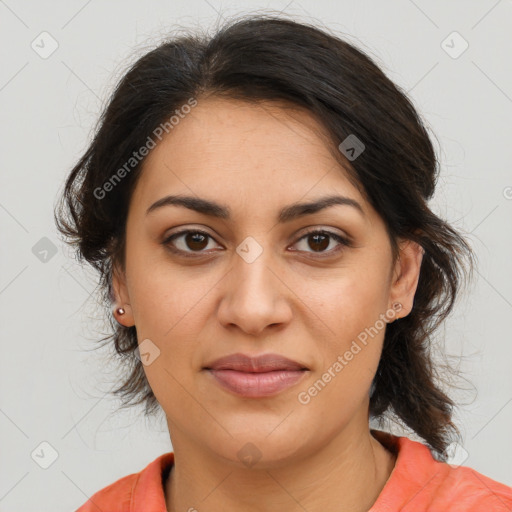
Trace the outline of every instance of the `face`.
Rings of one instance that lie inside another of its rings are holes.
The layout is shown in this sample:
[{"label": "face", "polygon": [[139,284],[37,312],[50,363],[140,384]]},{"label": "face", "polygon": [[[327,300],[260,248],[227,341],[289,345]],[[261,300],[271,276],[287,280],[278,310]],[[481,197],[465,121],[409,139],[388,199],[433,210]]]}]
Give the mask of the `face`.
[{"label": "face", "polygon": [[[390,242],[382,219],[347,178],[347,174],[326,146],[323,129],[306,111],[293,111],[268,103],[256,105],[234,100],[207,98],[199,102],[149,154],[131,200],[127,222],[125,272],[116,271],[114,282],[118,304],[127,310],[121,322],[136,326],[141,353],[147,353],[144,369],[153,392],[165,412],[174,449],[193,447],[240,465],[245,450],[269,466],[311,453],[344,433],[368,430],[369,390],[379,362],[387,321],[393,321],[392,304],[398,301],[404,306],[397,316],[405,316],[411,309],[418,278],[422,252],[414,243],[402,243],[399,261],[393,263]],[[223,386],[207,367],[216,359],[236,353],[248,355],[277,354],[293,360],[308,370],[274,373],[275,381],[289,384],[278,389],[255,383],[261,376],[252,375],[235,381],[238,391]],[[165,196],[179,196],[216,203],[221,208],[199,211],[180,204],[162,204],[146,211]],[[324,208],[289,208],[335,196],[348,198]]]}]

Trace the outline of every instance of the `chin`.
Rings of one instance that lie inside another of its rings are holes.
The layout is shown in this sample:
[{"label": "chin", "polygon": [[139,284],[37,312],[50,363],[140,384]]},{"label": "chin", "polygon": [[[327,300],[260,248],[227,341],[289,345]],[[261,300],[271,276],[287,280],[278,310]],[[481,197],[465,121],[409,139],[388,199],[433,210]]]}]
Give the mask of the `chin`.
[{"label": "chin", "polygon": [[278,432],[272,428],[263,427],[255,431],[254,423],[248,424],[246,429],[235,432],[231,432],[233,436],[228,439],[219,440],[217,442],[209,437],[208,443],[215,442],[210,448],[229,464],[240,468],[255,469],[255,470],[276,468],[287,465],[292,460],[298,456],[302,441],[293,437],[285,430]]}]

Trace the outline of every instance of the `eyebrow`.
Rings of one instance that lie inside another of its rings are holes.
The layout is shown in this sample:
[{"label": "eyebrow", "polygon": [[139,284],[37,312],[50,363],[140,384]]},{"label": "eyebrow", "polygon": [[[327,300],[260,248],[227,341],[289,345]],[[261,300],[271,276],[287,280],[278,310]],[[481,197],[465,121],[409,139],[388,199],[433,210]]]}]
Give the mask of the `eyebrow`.
[{"label": "eyebrow", "polygon": [[[356,200],[345,196],[331,195],[306,203],[300,203],[292,204],[281,209],[277,217],[278,223],[286,223],[303,216],[313,214],[332,206],[337,205],[344,205],[354,207],[364,218],[366,216],[362,207]],[[158,200],[147,209],[146,215],[156,210],[165,206],[181,206],[208,216],[227,220],[231,219],[230,208],[219,204],[213,201],[197,197],[178,195],[168,195]]]}]

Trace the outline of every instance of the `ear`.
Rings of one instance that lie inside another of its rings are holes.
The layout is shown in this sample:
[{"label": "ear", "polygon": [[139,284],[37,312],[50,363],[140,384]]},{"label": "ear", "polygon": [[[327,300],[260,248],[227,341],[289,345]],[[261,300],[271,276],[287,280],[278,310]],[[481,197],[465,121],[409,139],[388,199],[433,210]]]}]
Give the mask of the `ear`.
[{"label": "ear", "polygon": [[419,279],[421,264],[423,259],[424,249],[417,243],[411,240],[403,240],[399,242],[399,255],[395,264],[390,290],[390,303],[388,307],[390,307],[396,302],[402,303],[402,307],[397,316],[402,318],[408,315],[412,309],[415,294]]},{"label": "ear", "polygon": [[[114,316],[118,322],[127,327],[133,326],[134,324],[133,312],[131,307],[127,284],[126,281],[126,273],[117,265],[113,265],[112,278],[113,291],[115,299],[114,308]],[[118,314],[116,311],[121,306],[126,312],[122,315]]]}]

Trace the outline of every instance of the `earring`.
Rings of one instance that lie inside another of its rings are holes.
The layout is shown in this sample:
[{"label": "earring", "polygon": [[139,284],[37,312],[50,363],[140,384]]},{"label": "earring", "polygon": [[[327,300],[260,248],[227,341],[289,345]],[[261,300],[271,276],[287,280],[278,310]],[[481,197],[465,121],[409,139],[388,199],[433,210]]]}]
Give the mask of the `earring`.
[{"label": "earring", "polygon": [[123,315],[125,312],[125,310],[121,307],[120,307],[116,309],[116,311],[119,315]]}]

